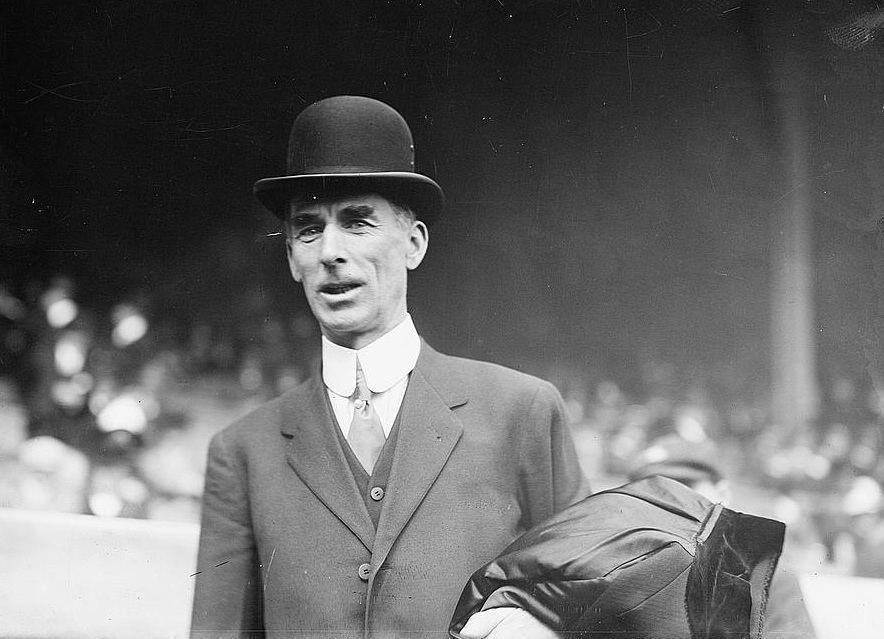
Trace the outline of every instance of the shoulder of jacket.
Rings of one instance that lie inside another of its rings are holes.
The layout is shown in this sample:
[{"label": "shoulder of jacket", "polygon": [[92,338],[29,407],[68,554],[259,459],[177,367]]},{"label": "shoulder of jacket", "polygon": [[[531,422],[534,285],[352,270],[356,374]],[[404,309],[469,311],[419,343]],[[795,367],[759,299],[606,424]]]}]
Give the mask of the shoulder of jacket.
[{"label": "shoulder of jacket", "polygon": [[434,358],[442,375],[458,378],[469,387],[492,388],[498,388],[509,393],[517,393],[530,396],[548,394],[555,395],[559,393],[551,383],[533,375],[495,363],[434,352]]},{"label": "shoulder of jacket", "polygon": [[297,403],[299,395],[303,394],[308,381],[274,398],[264,402],[254,407],[217,432],[214,437],[234,441],[244,437],[252,439],[259,433],[266,432],[274,437],[278,434],[281,414],[292,409],[292,405]]}]

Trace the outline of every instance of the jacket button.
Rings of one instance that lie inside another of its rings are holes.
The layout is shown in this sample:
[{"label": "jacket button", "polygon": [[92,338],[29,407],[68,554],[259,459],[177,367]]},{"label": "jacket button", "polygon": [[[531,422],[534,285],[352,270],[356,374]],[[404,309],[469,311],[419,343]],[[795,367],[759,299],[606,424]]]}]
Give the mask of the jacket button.
[{"label": "jacket button", "polygon": [[358,575],[360,579],[364,581],[368,581],[371,571],[371,566],[367,563],[362,563],[358,568]]},{"label": "jacket button", "polygon": [[372,500],[377,501],[381,501],[385,495],[385,490],[381,487],[377,486],[370,489],[370,496]]}]

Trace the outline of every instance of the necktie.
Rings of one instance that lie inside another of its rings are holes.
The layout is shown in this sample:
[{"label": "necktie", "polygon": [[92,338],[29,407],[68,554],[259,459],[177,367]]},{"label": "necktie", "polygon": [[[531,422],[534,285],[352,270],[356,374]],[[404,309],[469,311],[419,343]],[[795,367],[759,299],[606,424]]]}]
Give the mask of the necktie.
[{"label": "necktie", "polygon": [[355,455],[367,472],[371,474],[375,463],[385,442],[385,435],[379,418],[370,401],[372,392],[367,387],[361,365],[357,359],[356,380],[356,388],[353,396],[354,404],[354,411],[347,439]]}]

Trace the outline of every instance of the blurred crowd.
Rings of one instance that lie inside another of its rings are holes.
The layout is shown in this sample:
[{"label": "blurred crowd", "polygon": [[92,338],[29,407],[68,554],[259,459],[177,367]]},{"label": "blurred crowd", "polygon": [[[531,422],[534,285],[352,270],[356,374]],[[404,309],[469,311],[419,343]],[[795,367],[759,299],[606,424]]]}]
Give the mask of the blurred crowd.
[{"label": "blurred crowd", "polygon": [[[251,408],[299,382],[314,363],[316,339],[310,318],[260,317],[249,326],[230,326],[221,321],[174,322],[149,307],[150,300],[138,295],[102,311],[81,307],[74,281],[61,277],[20,291],[0,286],[0,507],[191,522],[198,522],[206,448],[211,435]],[[796,431],[770,423],[767,398],[729,391],[719,372],[694,368],[688,373],[671,363],[646,355],[632,389],[605,375],[575,368],[546,372],[562,391],[571,413],[579,456],[595,488],[604,489],[641,474],[641,468],[666,468],[674,473],[708,473],[719,486],[727,484],[727,503],[733,508],[780,519],[788,524],[787,559],[797,570],[884,577],[884,399],[869,382],[842,374],[828,381],[820,421]]]},{"label": "blurred crowd", "polygon": [[299,382],[308,354],[291,352],[291,328],[268,317],[250,334],[241,336],[231,322],[196,321],[183,327],[174,322],[152,320],[148,299],[125,300],[102,312],[80,306],[74,282],[59,277],[46,285],[34,285],[18,295],[0,284],[0,506],[127,517],[183,521],[198,521],[205,452],[211,435],[247,410]]}]

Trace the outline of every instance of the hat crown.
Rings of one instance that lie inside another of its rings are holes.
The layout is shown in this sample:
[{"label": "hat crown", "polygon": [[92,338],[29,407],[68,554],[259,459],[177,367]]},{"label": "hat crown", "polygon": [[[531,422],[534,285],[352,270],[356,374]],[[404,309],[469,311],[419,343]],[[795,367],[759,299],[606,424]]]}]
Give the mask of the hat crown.
[{"label": "hat crown", "polygon": [[363,193],[376,193],[408,207],[424,222],[429,224],[443,212],[445,199],[441,187],[431,178],[416,172],[413,139],[408,125],[397,111],[380,101],[360,96],[334,96],[310,105],[297,117],[290,131],[286,175],[260,179],[253,185],[254,194],[277,217],[284,218],[293,198],[306,196],[351,194],[355,191]]},{"label": "hat crown", "polygon": [[358,96],[336,96],[316,102],[304,109],[295,120],[289,137],[287,171],[289,175],[338,174],[384,172],[415,172],[413,139],[407,123],[399,113],[385,103],[370,98]]}]

